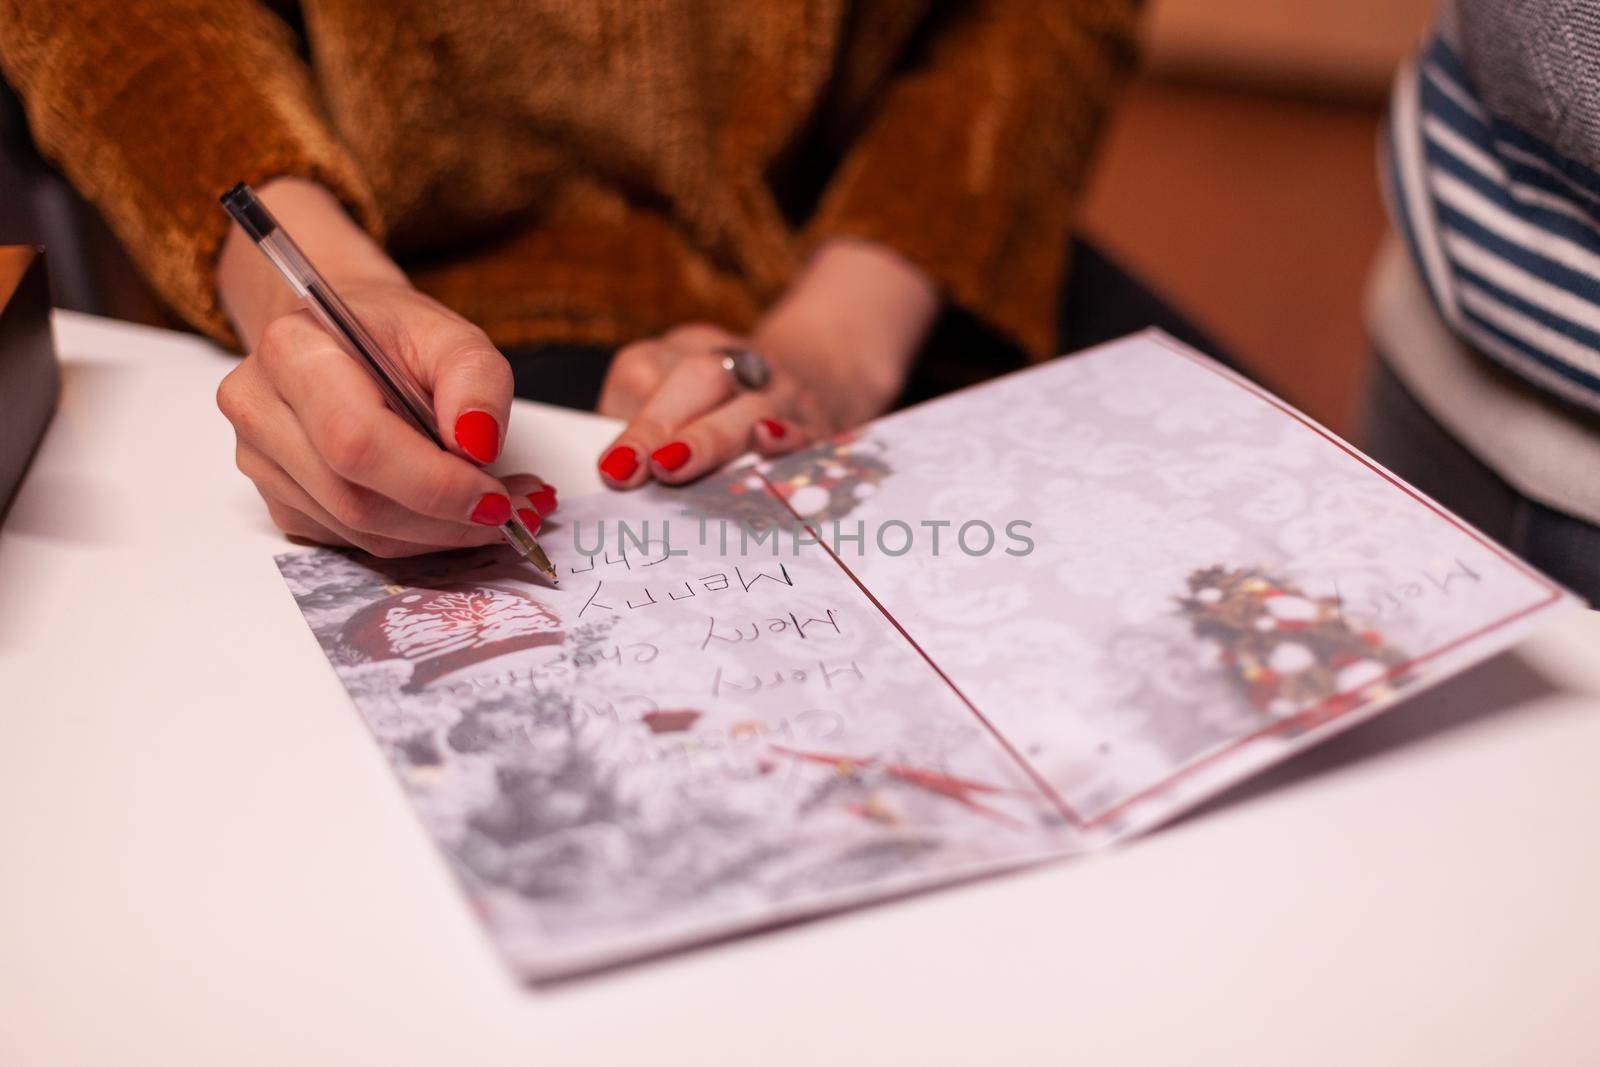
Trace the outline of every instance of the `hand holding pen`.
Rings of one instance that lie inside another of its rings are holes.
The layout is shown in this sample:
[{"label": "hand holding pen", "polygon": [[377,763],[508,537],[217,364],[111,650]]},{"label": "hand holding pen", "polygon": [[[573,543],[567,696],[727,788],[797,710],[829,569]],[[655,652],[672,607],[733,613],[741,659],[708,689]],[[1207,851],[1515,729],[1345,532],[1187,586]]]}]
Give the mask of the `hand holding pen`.
[{"label": "hand holding pen", "polygon": [[[238,292],[288,291],[247,243],[233,239],[224,254],[224,272],[232,270],[234,299],[226,301],[246,334],[258,325],[259,342],[218,391],[219,404],[238,432],[238,466],[256,483],[281,529],[322,543],[351,544],[385,557],[506,541],[554,577],[532,535],[556,502],[554,490],[530,474],[498,480],[477,467],[497,458],[511,394],[510,368],[481,331],[410,287],[397,272],[351,284],[341,279],[342,300],[254,197],[243,187],[229,192],[227,206],[252,240],[305,300],[307,311],[239,312]],[[346,228],[331,252],[324,229],[307,229],[321,241],[317,258],[339,261],[341,251],[371,242],[341,215],[328,229]]]}]

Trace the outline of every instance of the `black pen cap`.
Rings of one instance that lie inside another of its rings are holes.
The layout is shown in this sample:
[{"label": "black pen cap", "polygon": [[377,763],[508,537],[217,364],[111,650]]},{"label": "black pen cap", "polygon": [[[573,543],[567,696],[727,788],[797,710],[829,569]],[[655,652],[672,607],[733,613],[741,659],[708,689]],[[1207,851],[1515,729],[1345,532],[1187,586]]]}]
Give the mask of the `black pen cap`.
[{"label": "black pen cap", "polygon": [[220,199],[221,204],[253,240],[259,242],[277,229],[276,221],[268,210],[261,204],[247,184],[240,182],[227,191]]}]

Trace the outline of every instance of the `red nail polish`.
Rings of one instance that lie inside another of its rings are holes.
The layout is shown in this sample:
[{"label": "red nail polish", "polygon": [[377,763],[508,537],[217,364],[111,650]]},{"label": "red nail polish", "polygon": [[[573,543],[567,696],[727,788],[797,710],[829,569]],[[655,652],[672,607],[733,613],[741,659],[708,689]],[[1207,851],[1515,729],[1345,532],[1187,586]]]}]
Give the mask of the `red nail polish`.
[{"label": "red nail polish", "polygon": [[678,470],[690,459],[690,449],[686,444],[680,441],[674,441],[663,446],[652,453],[652,459],[664,469],[670,472]]},{"label": "red nail polish", "polygon": [[510,519],[512,508],[508,497],[498,493],[489,493],[482,496],[470,516],[472,522],[482,525],[495,526],[502,525]]},{"label": "red nail polish", "polygon": [[761,426],[766,430],[769,435],[775,439],[782,439],[786,434],[786,428],[780,423],[771,419],[765,419],[761,421]]},{"label": "red nail polish", "polygon": [[463,413],[456,422],[454,431],[457,443],[470,457],[482,464],[492,463],[498,456],[500,449],[500,438],[499,425],[493,416],[482,410],[472,410]]},{"label": "red nail polish", "polygon": [[518,516],[531,534],[537,534],[542,524],[542,517],[535,509],[525,508],[517,511]]},{"label": "red nail polish", "polygon": [[638,466],[638,456],[634,449],[628,446],[616,446],[604,457],[599,465],[600,470],[614,481],[621,482],[628,480],[635,472]]},{"label": "red nail polish", "polygon": [[556,508],[558,503],[555,488],[548,485],[533,493],[529,494],[528,499],[533,508],[542,516],[552,513]]}]

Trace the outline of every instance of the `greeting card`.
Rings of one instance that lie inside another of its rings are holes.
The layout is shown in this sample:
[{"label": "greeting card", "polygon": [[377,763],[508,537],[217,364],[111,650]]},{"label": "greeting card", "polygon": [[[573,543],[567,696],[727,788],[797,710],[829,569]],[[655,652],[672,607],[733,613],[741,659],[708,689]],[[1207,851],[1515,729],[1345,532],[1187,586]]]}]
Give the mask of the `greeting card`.
[{"label": "greeting card", "polygon": [[858,431],[774,461],[742,464],[684,489],[651,488],[566,501],[540,535],[563,580],[552,589],[500,547],[391,563],[325,549],[285,554],[278,563],[307,621],[503,954],[522,977],[548,978],[1104,845],[1153,826],[1246,776],[1502,649],[1574,600],[1542,576],[1293,409],[1191,350],[1152,331],[886,417]]}]

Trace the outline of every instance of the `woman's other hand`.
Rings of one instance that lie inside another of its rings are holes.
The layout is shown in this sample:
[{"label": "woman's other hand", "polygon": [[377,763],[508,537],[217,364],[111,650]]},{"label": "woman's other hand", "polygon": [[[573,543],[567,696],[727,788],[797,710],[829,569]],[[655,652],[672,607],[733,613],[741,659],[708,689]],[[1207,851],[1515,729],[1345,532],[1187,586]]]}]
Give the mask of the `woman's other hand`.
[{"label": "woman's other hand", "polygon": [[555,504],[554,492],[530,474],[498,479],[481,469],[499,457],[512,394],[512,373],[503,357],[479,329],[411,287],[401,272],[321,187],[288,179],[263,186],[260,194],[383,346],[405,362],[432,397],[438,426],[451,452],[443,452],[387,407],[376,384],[298,302],[258,251],[238,231],[229,235],[219,270],[219,290],[251,353],[221,382],[217,403],[236,431],[236,464],[260,492],[275,523],[288,534],[326,544],[351,545],[388,557],[497,542],[498,528],[517,509],[534,529]]},{"label": "woman's other hand", "polygon": [[[910,363],[939,307],[938,291],[922,272],[886,248],[860,241],[834,240],[820,248],[811,263],[746,340],[707,324],[688,325],[620,350],[608,373],[599,405],[600,413],[630,420],[628,426],[600,456],[599,469],[613,488],[632,488],[652,479],[672,485],[691,481],[752,449],[766,456],[781,454],[864,422],[885,410],[901,389]],[[759,391],[742,391],[723,367],[719,348],[744,345],[757,349],[772,369],[771,382]]]}]

